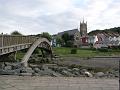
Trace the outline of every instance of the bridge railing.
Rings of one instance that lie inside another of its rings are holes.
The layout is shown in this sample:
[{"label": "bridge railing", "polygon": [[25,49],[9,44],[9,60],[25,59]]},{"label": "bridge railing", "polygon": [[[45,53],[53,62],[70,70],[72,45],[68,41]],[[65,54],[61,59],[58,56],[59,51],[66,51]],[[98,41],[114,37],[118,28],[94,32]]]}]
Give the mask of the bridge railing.
[{"label": "bridge railing", "polygon": [[32,43],[36,40],[36,37],[32,36],[25,36],[11,35],[13,36],[9,35],[0,35],[0,47],[10,46],[15,45],[21,44]]}]

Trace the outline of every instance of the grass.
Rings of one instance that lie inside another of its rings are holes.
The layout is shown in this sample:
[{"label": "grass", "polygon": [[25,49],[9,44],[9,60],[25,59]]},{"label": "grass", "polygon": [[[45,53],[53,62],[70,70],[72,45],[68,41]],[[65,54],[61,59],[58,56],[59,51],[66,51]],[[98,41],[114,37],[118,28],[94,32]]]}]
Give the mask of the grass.
[{"label": "grass", "polygon": [[82,57],[88,57],[101,56],[120,56],[120,50],[110,50],[107,52],[101,52],[97,50],[89,49],[78,48],[77,50],[77,54],[71,54],[71,50],[74,48],[70,48],[61,47],[57,48],[53,48],[53,52],[56,54],[64,57],[65,56],[69,56]]},{"label": "grass", "polygon": [[[120,50],[110,50],[107,52],[100,52],[100,51],[88,48],[89,49],[77,48],[77,53],[75,54],[71,54],[71,50],[74,48],[70,48],[60,47],[58,48],[53,48],[53,50],[54,54],[59,55],[63,57],[79,57],[88,58],[96,56],[120,56]],[[24,56],[27,51],[28,50],[24,51],[18,51],[16,55],[17,60],[21,60]],[[39,53],[40,55],[40,49],[37,49],[33,52],[35,53]]]}]

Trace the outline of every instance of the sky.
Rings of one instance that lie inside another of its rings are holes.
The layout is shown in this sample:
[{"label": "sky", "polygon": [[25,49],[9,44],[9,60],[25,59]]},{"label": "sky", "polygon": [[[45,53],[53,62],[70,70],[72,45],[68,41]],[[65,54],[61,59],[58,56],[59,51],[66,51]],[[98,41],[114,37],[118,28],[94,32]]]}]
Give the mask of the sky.
[{"label": "sky", "polygon": [[0,0],[0,33],[9,34],[14,31],[16,30],[20,32],[25,35],[28,35],[39,34],[43,32],[48,32],[51,34],[55,34],[59,32],[60,32],[77,28],[79,28],[80,21],[84,20],[87,21],[88,28],[88,32],[98,29],[103,29],[115,27],[119,27],[120,25],[120,0]]}]

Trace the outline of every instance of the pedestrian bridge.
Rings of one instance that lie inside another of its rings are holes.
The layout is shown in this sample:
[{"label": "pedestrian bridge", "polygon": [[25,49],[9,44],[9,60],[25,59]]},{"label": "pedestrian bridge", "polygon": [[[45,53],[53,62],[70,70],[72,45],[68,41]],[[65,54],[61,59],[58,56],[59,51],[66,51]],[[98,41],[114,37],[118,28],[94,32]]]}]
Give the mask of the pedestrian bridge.
[{"label": "pedestrian bridge", "polygon": [[[48,52],[50,54],[52,54],[52,49],[49,41],[45,38],[38,38],[34,36],[25,36],[11,35],[0,35],[0,56],[3,55],[7,54],[21,50],[29,48],[27,52],[23,58],[22,62],[24,62],[24,63],[28,61],[29,58],[35,49],[38,47],[42,49],[42,51],[44,50]],[[43,52],[42,53],[43,55]]]}]

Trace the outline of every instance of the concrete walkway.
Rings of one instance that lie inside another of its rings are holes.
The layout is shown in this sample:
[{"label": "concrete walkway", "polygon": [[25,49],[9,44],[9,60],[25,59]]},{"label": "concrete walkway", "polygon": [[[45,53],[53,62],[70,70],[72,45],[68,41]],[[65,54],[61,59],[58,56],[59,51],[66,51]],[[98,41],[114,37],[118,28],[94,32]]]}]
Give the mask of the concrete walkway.
[{"label": "concrete walkway", "polygon": [[44,77],[34,76],[36,77],[26,76],[0,76],[0,90],[119,90],[119,80],[117,79],[100,79],[86,78],[82,78],[84,77],[80,78],[76,77],[77,78],[69,77]]}]

